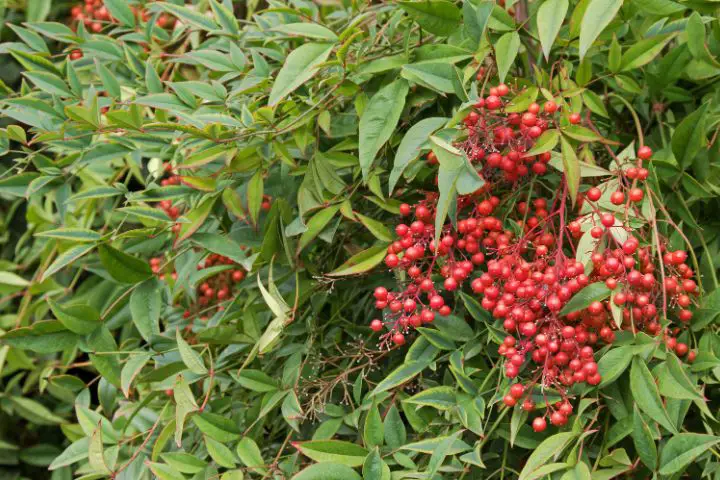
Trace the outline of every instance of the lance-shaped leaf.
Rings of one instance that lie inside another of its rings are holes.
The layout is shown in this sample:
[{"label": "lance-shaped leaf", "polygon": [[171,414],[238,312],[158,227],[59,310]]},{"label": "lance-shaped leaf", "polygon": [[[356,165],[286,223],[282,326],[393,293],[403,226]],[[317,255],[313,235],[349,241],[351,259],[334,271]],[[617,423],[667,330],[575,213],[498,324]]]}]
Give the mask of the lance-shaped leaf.
[{"label": "lance-shaped leaf", "polygon": [[623,0],[591,0],[585,11],[580,28],[579,51],[581,60],[600,34],[608,25],[613,19],[623,4]]},{"label": "lance-shaped leaf", "polygon": [[405,105],[405,99],[409,89],[408,82],[402,78],[383,87],[370,99],[361,116],[359,126],[359,158],[364,180],[368,181],[370,168],[379,150],[390,138],[395,129]]},{"label": "lance-shaped leaf", "polygon": [[194,396],[187,382],[182,375],[178,375],[173,391],[173,394],[176,405],[175,432],[175,441],[178,447],[181,447],[183,429],[188,415],[193,412],[199,409]]},{"label": "lance-shaped leaf", "polygon": [[537,17],[537,24],[538,32],[544,56],[548,59],[553,44],[559,32],[568,9],[569,4],[568,0],[546,0],[538,10]]},{"label": "lance-shaped leaf", "polygon": [[333,44],[321,43],[306,43],[293,51],[289,54],[283,66],[277,76],[270,93],[268,102],[269,106],[274,107],[287,96],[314,76],[318,71],[318,66],[326,61],[333,47]]}]

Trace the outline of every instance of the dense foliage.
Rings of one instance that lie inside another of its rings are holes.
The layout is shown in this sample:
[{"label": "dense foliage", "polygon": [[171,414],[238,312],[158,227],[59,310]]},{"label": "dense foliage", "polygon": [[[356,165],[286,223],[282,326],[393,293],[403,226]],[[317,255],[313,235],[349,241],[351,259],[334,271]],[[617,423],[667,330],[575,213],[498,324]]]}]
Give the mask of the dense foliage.
[{"label": "dense foliage", "polygon": [[0,273],[0,474],[4,478],[316,479],[489,478],[507,479],[720,478],[718,289],[720,180],[720,27],[717,2],[661,0],[424,1],[372,2],[249,1],[139,2],[89,0],[79,4],[29,0],[4,7],[2,95],[0,102],[0,201],[2,267]]}]

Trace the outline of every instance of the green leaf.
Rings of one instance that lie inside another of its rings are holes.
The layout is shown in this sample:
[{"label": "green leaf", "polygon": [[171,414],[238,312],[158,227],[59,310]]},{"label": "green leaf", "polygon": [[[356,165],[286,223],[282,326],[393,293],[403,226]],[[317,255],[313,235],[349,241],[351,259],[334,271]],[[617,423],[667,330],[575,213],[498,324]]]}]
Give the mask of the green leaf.
[{"label": "green leaf", "polygon": [[166,461],[171,467],[182,473],[194,474],[202,471],[207,467],[207,462],[185,452],[167,452],[160,455],[162,459]]},{"label": "green leaf", "polygon": [[620,9],[623,3],[623,0],[590,0],[590,2],[585,10],[580,28],[579,49],[580,58],[583,59],[585,55],[600,34],[608,25],[613,19]]},{"label": "green leaf", "polygon": [[[507,103],[505,107],[505,112],[516,113],[524,113],[530,105],[535,102],[539,93],[539,89],[535,86],[531,86],[524,89]],[[536,144],[540,140],[536,140]]]},{"label": "green leaf", "polygon": [[369,410],[365,420],[363,431],[363,439],[364,443],[367,448],[378,447],[382,446],[384,441],[384,426],[377,405],[373,405]]},{"label": "green leaf", "polygon": [[132,383],[142,369],[153,356],[150,354],[136,354],[134,355],[130,355],[121,372],[121,390],[127,399],[130,395],[130,390]]},{"label": "green leaf", "polygon": [[178,327],[176,331],[176,340],[183,363],[187,366],[189,370],[198,375],[204,375],[208,373],[203,361],[201,355],[191,348],[183,338]]},{"label": "green leaf", "polygon": [[646,423],[636,404],[633,407],[633,428],[631,435],[638,455],[642,461],[651,471],[655,471],[657,467],[657,449],[650,426]]},{"label": "green leaf", "polygon": [[363,174],[363,178],[367,182],[372,164],[379,150],[390,138],[395,129],[405,104],[405,99],[409,89],[407,81],[403,80],[397,80],[382,88],[372,97],[362,113],[359,124],[359,159]]},{"label": "green leaf", "polygon": [[110,275],[117,281],[121,283],[139,283],[147,279],[152,276],[152,271],[147,263],[139,259],[107,245],[99,245],[98,251],[101,262]]},{"label": "green leaf", "polygon": [[333,31],[322,25],[315,23],[289,23],[287,24],[279,25],[272,28],[272,30],[292,36],[298,36],[334,42],[338,40],[337,36]]},{"label": "green leaf", "polygon": [[103,4],[107,9],[112,17],[120,21],[124,25],[131,27],[135,27],[135,16],[129,6],[128,2],[121,0],[105,0]]},{"label": "green leaf", "polygon": [[611,349],[602,356],[598,362],[598,372],[600,373],[602,380],[599,386],[601,389],[606,386],[615,382],[627,368],[632,360],[634,353],[634,347],[626,345]]},{"label": "green leaf", "polygon": [[237,445],[236,452],[242,463],[252,471],[265,475],[267,471],[264,467],[265,463],[262,457],[261,451],[255,441],[248,437],[243,437]]},{"label": "green leaf", "polygon": [[547,438],[532,452],[520,474],[519,480],[528,480],[532,478],[539,478],[536,473],[547,461],[558,456],[577,435],[572,432],[557,433]]},{"label": "green leaf", "polygon": [[301,236],[298,242],[297,251],[299,253],[317,237],[325,228],[340,209],[340,205],[335,205],[323,209],[316,213],[307,223],[307,229]]},{"label": "green leaf", "polygon": [[364,273],[372,269],[382,262],[387,253],[387,246],[381,244],[369,248],[354,255],[339,267],[331,272],[326,274],[328,276],[344,276]]},{"label": "green leaf", "polygon": [[210,5],[217,20],[224,30],[234,35],[239,35],[240,33],[238,21],[233,12],[222,3],[217,0],[211,0]]},{"label": "green leaf", "polygon": [[363,479],[368,480],[391,480],[391,473],[389,468],[380,455],[378,450],[376,447],[366,458],[363,464],[362,472],[363,474]]},{"label": "green leaf", "polygon": [[241,435],[240,430],[234,422],[225,416],[209,412],[204,412],[192,417],[193,422],[203,434],[217,441],[226,443],[240,439]]},{"label": "green leaf", "polygon": [[251,178],[248,183],[247,192],[247,208],[253,224],[257,224],[261,208],[263,198],[264,186],[263,175],[261,170],[257,170],[255,174]]},{"label": "green leaf", "polygon": [[302,454],[317,462],[323,463],[327,462],[340,464],[354,467],[362,465],[369,451],[357,444],[344,441],[334,440],[318,440],[316,441],[297,442],[293,444]]},{"label": "green leaf", "polygon": [[579,188],[581,175],[580,170],[580,164],[574,148],[563,136],[561,139],[561,150],[562,154],[563,170],[567,184],[568,190],[572,205],[575,205]]},{"label": "green leaf", "polygon": [[256,392],[266,392],[275,391],[279,389],[277,382],[271,377],[261,370],[245,369],[236,376],[237,382],[243,387]]},{"label": "green leaf", "polygon": [[318,66],[326,61],[333,48],[333,45],[322,43],[305,43],[290,53],[276,78],[269,96],[268,105],[274,107],[289,94],[305,83],[318,72]]},{"label": "green leaf", "polygon": [[376,395],[409,381],[417,375],[428,366],[429,362],[420,360],[408,362],[401,365],[389,374],[376,386],[371,395]]},{"label": "green leaf", "polygon": [[439,236],[457,193],[465,195],[473,193],[483,186],[485,182],[470,163],[465,152],[458,149],[436,136],[431,136],[432,151],[436,154],[440,164],[438,175],[438,188],[440,195],[438,200],[435,221],[435,233]]},{"label": "green leaf", "polygon": [[312,465],[304,469],[292,477],[292,480],[362,480],[362,477],[353,469],[346,465],[334,463],[321,463]]},{"label": "green leaf", "polygon": [[579,291],[568,301],[559,314],[561,316],[587,308],[592,302],[604,300],[610,296],[611,290],[606,286],[604,282],[596,282],[588,285]]},{"label": "green leaf", "polygon": [[585,104],[590,110],[593,114],[599,115],[605,118],[609,118],[609,115],[605,106],[600,96],[594,92],[587,90],[582,94],[582,99]]},{"label": "green leaf", "polygon": [[674,37],[674,35],[666,35],[662,36],[657,36],[641,40],[629,48],[622,56],[622,60],[620,70],[625,71],[631,70],[645,65],[654,59],[662,50]]},{"label": "green leaf", "polygon": [[454,93],[455,89],[453,82],[454,70],[453,66],[447,63],[437,62],[422,62],[424,63],[405,65],[402,67],[401,76],[411,82],[416,83],[440,93]]},{"label": "green leaf", "polygon": [[149,93],[154,94],[160,94],[164,92],[164,87],[162,81],[156,71],[151,62],[146,63],[145,78],[145,83],[147,87]]},{"label": "green leaf", "polygon": [[680,433],[673,436],[664,446],[660,455],[660,463],[659,474],[669,476],[681,472],[693,461],[720,441],[720,437],[711,435],[691,433]]},{"label": "green leaf", "polygon": [[358,219],[378,240],[386,242],[390,242],[394,240],[394,237],[390,230],[386,225],[379,221],[368,217],[359,213],[355,213],[355,215]]},{"label": "green leaf", "polygon": [[212,31],[217,30],[218,26],[214,21],[211,16],[207,16],[197,11],[184,6],[178,5],[171,3],[157,2],[156,5],[187,23],[203,30]]},{"label": "green leaf", "polygon": [[460,24],[461,12],[452,2],[445,0],[426,0],[422,1],[402,1],[398,2],[401,8],[407,12],[424,30],[435,35],[442,36],[449,36],[457,30]]},{"label": "green leaf", "polygon": [[495,45],[496,59],[498,71],[498,75],[500,82],[504,82],[507,74],[512,66],[519,51],[520,43],[520,37],[518,33],[514,31],[502,35]]},{"label": "green leaf", "polygon": [[188,222],[181,224],[181,228],[175,241],[175,244],[178,244],[191,236],[204,224],[211,212],[217,199],[217,196],[208,196],[201,203],[184,215]]},{"label": "green leaf", "polygon": [[433,328],[421,327],[417,327],[417,331],[434,346],[439,349],[444,350],[454,350],[456,346],[452,339],[447,336],[438,330]]},{"label": "green leaf", "polygon": [[462,432],[457,432],[450,435],[441,440],[437,447],[432,453],[428,465],[428,475],[431,479],[436,474],[442,465],[445,459],[450,453],[450,452],[461,433]]},{"label": "green leaf", "polygon": [[151,462],[147,462],[148,467],[155,477],[156,477],[160,480],[183,480],[186,478],[173,467],[169,465],[159,463]]},{"label": "green leaf", "polygon": [[49,466],[48,470],[53,471],[88,458],[89,437],[83,437],[69,445],[62,453],[55,458]]},{"label": "green leaf", "polygon": [[218,441],[206,435],[204,439],[208,452],[213,460],[219,465],[226,468],[235,468],[236,459],[235,456],[229,448]]},{"label": "green leaf", "polygon": [[384,420],[385,443],[393,449],[398,449],[406,443],[407,439],[406,427],[401,417],[397,407],[394,402],[388,410]]},{"label": "green leaf", "polygon": [[538,33],[545,58],[549,59],[550,52],[553,44],[559,32],[568,10],[569,4],[568,0],[547,0],[539,7],[537,15],[537,25]]},{"label": "green leaf", "polygon": [[182,434],[184,429],[184,425],[188,415],[193,412],[197,411],[199,408],[187,382],[182,375],[178,375],[176,381],[173,391],[174,399],[176,404],[175,431],[175,442],[179,448],[182,444]]},{"label": "green leaf", "polygon": [[33,82],[39,89],[50,94],[68,97],[72,97],[73,95],[65,82],[57,76],[51,73],[35,71],[36,72],[23,72],[23,75]]},{"label": "green leaf", "polygon": [[217,145],[207,148],[203,148],[194,152],[177,165],[178,169],[194,168],[219,160],[229,161],[236,153],[237,149],[224,145]]},{"label": "green leaf", "polygon": [[18,275],[11,272],[0,271],[0,285],[4,285],[14,287],[26,287],[30,285],[29,281]]},{"label": "green leaf", "polygon": [[149,342],[152,335],[156,335],[160,333],[159,326],[159,322],[162,304],[162,300],[158,282],[152,279],[144,282],[135,288],[130,298],[130,310],[133,322],[141,335],[145,340]]},{"label": "green leaf", "polygon": [[30,398],[13,396],[4,397],[9,400],[15,412],[19,415],[32,423],[39,425],[52,425],[66,423],[66,420],[52,412],[42,404]]},{"label": "green leaf", "polygon": [[524,154],[526,156],[533,156],[553,150],[560,139],[560,132],[556,129],[550,129],[542,133],[537,139],[533,147]]},{"label": "green leaf", "polygon": [[704,21],[698,12],[694,12],[688,19],[686,27],[688,49],[694,58],[711,65],[718,66],[717,62],[709,51],[706,42],[706,31]]},{"label": "green leaf", "polygon": [[454,388],[446,386],[439,386],[433,388],[427,389],[420,392],[405,400],[405,402],[423,406],[429,406],[441,410],[446,410],[453,407],[457,404]]},{"label": "green leaf", "polygon": [[481,1],[476,4],[468,0],[464,0],[462,10],[464,21],[465,28],[476,44],[480,42],[486,30],[495,2],[490,0]]},{"label": "green leaf", "polygon": [[76,334],[83,335],[88,334],[96,329],[100,324],[100,314],[96,309],[89,305],[81,304],[61,305],[48,298],[47,302],[56,318],[69,330]]},{"label": "green leaf", "polygon": [[77,243],[90,242],[94,242],[99,240],[103,237],[98,233],[92,230],[80,228],[59,228],[61,229],[50,230],[34,234],[35,236],[40,237],[54,238],[64,240],[69,240]]},{"label": "green leaf", "polygon": [[191,241],[213,253],[221,255],[231,259],[237,263],[243,263],[247,258],[239,244],[228,236],[212,233],[201,232],[193,235]]},{"label": "green leaf", "polygon": [[2,343],[19,349],[32,351],[45,354],[62,351],[76,346],[80,337],[67,330],[64,325],[58,321],[36,321],[29,327],[23,327],[10,330],[1,337]]},{"label": "green leaf", "polygon": [[642,359],[634,356],[630,374],[630,388],[632,392],[634,401],[638,407],[655,421],[671,432],[676,433],[677,429],[670,419],[659,395],[658,388],[652,375]]},{"label": "green leaf", "polygon": [[699,152],[705,146],[706,138],[705,128],[706,122],[706,111],[709,105],[705,102],[699,108],[689,115],[685,117],[677,127],[673,133],[671,141],[672,151],[680,167],[684,170],[690,166]]},{"label": "green leaf", "polygon": [[52,0],[28,0],[26,3],[26,20],[29,22],[41,22],[45,20],[49,14],[51,9],[52,4]]},{"label": "green leaf", "polygon": [[92,434],[88,448],[88,462],[91,469],[95,472],[105,475],[110,474],[110,470],[106,464],[104,456],[104,451],[102,437],[102,431],[101,424],[98,424]]}]

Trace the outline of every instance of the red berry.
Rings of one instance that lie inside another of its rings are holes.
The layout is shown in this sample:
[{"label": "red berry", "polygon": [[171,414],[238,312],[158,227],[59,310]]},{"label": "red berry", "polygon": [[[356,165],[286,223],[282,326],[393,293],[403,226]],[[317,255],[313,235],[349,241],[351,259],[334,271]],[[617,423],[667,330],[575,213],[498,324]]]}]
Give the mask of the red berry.
[{"label": "red berry", "polygon": [[569,116],[569,122],[572,124],[579,124],[581,121],[581,117],[579,113],[574,113]]},{"label": "red berry", "polygon": [[378,300],[385,301],[388,297],[388,292],[386,288],[381,286],[377,287],[374,291],[374,297]]},{"label": "red berry", "polygon": [[490,110],[495,110],[501,107],[502,105],[502,100],[497,96],[493,95],[489,95],[485,100],[485,106]]},{"label": "red berry", "polygon": [[652,155],[653,153],[649,146],[643,146],[638,149],[638,158],[645,160],[649,159]]},{"label": "red berry", "polygon": [[549,101],[544,104],[543,110],[547,113],[551,114],[557,111],[557,107],[558,108],[556,103],[552,101]]},{"label": "red berry", "polygon": [[555,426],[560,426],[564,425],[567,421],[567,417],[564,415],[559,411],[556,411],[551,414],[550,420],[551,418],[551,423]]},{"label": "red berry", "polygon": [[638,203],[639,202],[643,200],[644,194],[643,190],[639,188],[632,188],[629,193],[629,197],[632,202]]},{"label": "red berry", "polygon": [[609,213],[603,213],[600,219],[602,224],[607,228],[608,228],[612,227],[615,223],[615,218],[613,214]]},{"label": "red berry", "polygon": [[394,268],[398,266],[399,264],[399,258],[394,254],[388,254],[385,259],[385,261],[386,265],[390,268]]},{"label": "red berry", "polygon": [[398,332],[393,335],[392,340],[396,345],[403,345],[405,342],[405,338],[403,334],[399,332]]},{"label": "red berry", "polygon": [[596,201],[600,199],[602,195],[602,191],[599,188],[595,187],[591,187],[593,188],[589,189],[586,195],[588,199],[592,201]]},{"label": "red berry", "polygon": [[380,319],[375,319],[371,321],[370,327],[373,331],[378,332],[382,330],[383,328],[383,323]]},{"label": "red berry", "polygon": [[516,383],[518,384],[513,384],[510,388],[510,395],[514,398],[516,399],[521,398],[524,392],[524,387],[522,384]]},{"label": "red berry", "polygon": [[619,191],[616,191],[611,194],[610,199],[611,203],[615,205],[619,205],[623,203],[625,200],[625,196],[623,192]]},{"label": "red berry", "polygon": [[538,433],[543,431],[547,428],[547,424],[546,420],[542,417],[537,417],[533,420],[532,425],[532,427],[534,431]]}]

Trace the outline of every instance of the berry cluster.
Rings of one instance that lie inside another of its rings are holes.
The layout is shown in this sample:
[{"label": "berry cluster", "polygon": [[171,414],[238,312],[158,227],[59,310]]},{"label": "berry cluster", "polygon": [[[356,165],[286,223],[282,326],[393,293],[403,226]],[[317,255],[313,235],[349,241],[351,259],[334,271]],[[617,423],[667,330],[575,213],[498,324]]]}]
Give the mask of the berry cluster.
[{"label": "berry cluster", "polygon": [[[197,265],[197,270],[200,271],[211,267],[226,266],[232,266],[233,268],[221,271],[205,279],[197,288],[197,301],[190,305],[183,313],[183,318],[187,319],[195,315],[199,315],[202,321],[207,321],[209,312],[225,310],[222,303],[232,297],[237,284],[243,281],[246,275],[246,271],[230,258],[216,254],[210,254],[205,260]],[[166,280],[166,274],[163,270],[163,257],[152,257],[149,262],[152,271],[161,280]],[[177,273],[173,270],[170,274],[173,281],[177,280]]]},{"label": "berry cluster", "polygon": [[[502,400],[509,408],[519,404],[528,412],[536,408],[531,392],[536,390],[557,392],[562,400],[554,402],[545,401],[546,413],[534,419],[532,426],[537,432],[546,429],[548,419],[554,426],[564,426],[573,410],[568,394],[574,384],[598,385],[602,380],[595,358],[596,348],[613,343],[619,330],[643,331],[652,336],[664,335],[667,347],[692,361],[688,346],[677,341],[678,328],[665,328],[668,307],[676,307],[679,326],[690,320],[692,313],[688,309],[698,292],[693,270],[686,264],[687,252],[669,250],[664,239],[651,246],[649,227],[631,228],[628,215],[637,212],[646,192],[638,185],[649,176],[642,163],[653,155],[649,147],[640,147],[635,164],[617,171],[619,189],[606,193],[594,186],[581,196],[576,213],[567,207],[568,187],[564,179],[558,196],[551,202],[535,195],[538,188],[532,184],[521,187],[526,200],[517,202],[518,188],[507,190],[507,182],[515,182],[529,173],[524,154],[553,119],[539,115],[540,107],[531,105],[527,112],[510,121],[502,111],[502,99],[508,88],[500,85],[466,119],[469,137],[461,146],[478,162],[478,172],[488,180],[482,190],[457,198],[456,223],[447,222],[436,238],[435,221],[437,194],[429,193],[415,205],[401,204],[400,215],[414,218],[396,226],[397,239],[388,248],[385,263],[402,281],[401,289],[393,292],[379,286],[374,293],[376,307],[386,313],[369,324],[374,332],[386,331],[380,338],[382,344],[403,345],[410,330],[452,312],[453,292],[466,284],[507,333],[498,349],[508,378],[516,380]],[[545,170],[534,166],[544,161],[530,158],[532,172],[540,176]],[[559,108],[549,101],[542,112],[553,116]],[[586,288],[596,294],[586,302],[578,295]],[[579,244],[585,233],[593,237],[589,247]],[[569,123],[579,123],[580,117],[570,116]]]},{"label": "berry cluster", "polygon": [[[526,155],[543,132],[558,125],[561,117],[559,105],[552,101],[545,102],[542,107],[536,103],[531,103],[523,113],[505,112],[506,98],[510,93],[510,88],[503,83],[495,87],[490,88],[489,95],[475,102],[474,108],[464,119],[464,123],[467,128],[467,139],[459,145],[467,154],[469,159],[478,165],[481,175],[490,180],[501,177],[506,181],[514,182],[532,172],[538,176],[547,173],[547,164],[551,158],[549,151],[536,155]],[[567,121],[571,124],[581,123],[581,116],[578,112],[567,114]],[[427,157],[431,163],[436,160],[432,154]]]},{"label": "berry cluster", "polygon": [[[167,176],[160,181],[161,186],[180,185],[181,183],[181,177],[174,173],[171,163],[163,163],[163,171]],[[165,212],[170,219],[175,220],[180,216],[181,212],[180,208],[176,205],[173,204],[171,200],[163,200],[159,202],[159,208]],[[172,231],[175,235],[181,230],[181,223],[175,223],[172,227]]]},{"label": "berry cluster", "polygon": [[[107,23],[118,23],[112,16],[102,0],[84,0],[84,3],[73,6],[71,10],[71,19],[75,25],[82,23],[92,32],[97,33],[101,31]],[[157,18],[156,24],[162,28],[173,28],[176,22],[176,18],[164,13]],[[130,8],[136,18],[141,19],[145,22],[149,20],[150,14],[142,7],[131,5]],[[77,59],[82,56],[81,52]]]},{"label": "berry cluster", "polygon": [[[196,269],[201,270],[216,266],[229,265],[235,267],[231,270],[222,271],[206,279],[203,283],[198,286],[197,291],[198,297],[197,304],[194,308],[199,308],[204,314],[209,310],[223,311],[222,302],[233,296],[235,284],[243,281],[246,275],[245,271],[231,259],[217,254],[211,254],[205,259],[204,263],[198,265]],[[189,318],[193,313],[191,308],[184,311],[184,318]],[[201,320],[206,321],[208,316],[202,315]]]}]

